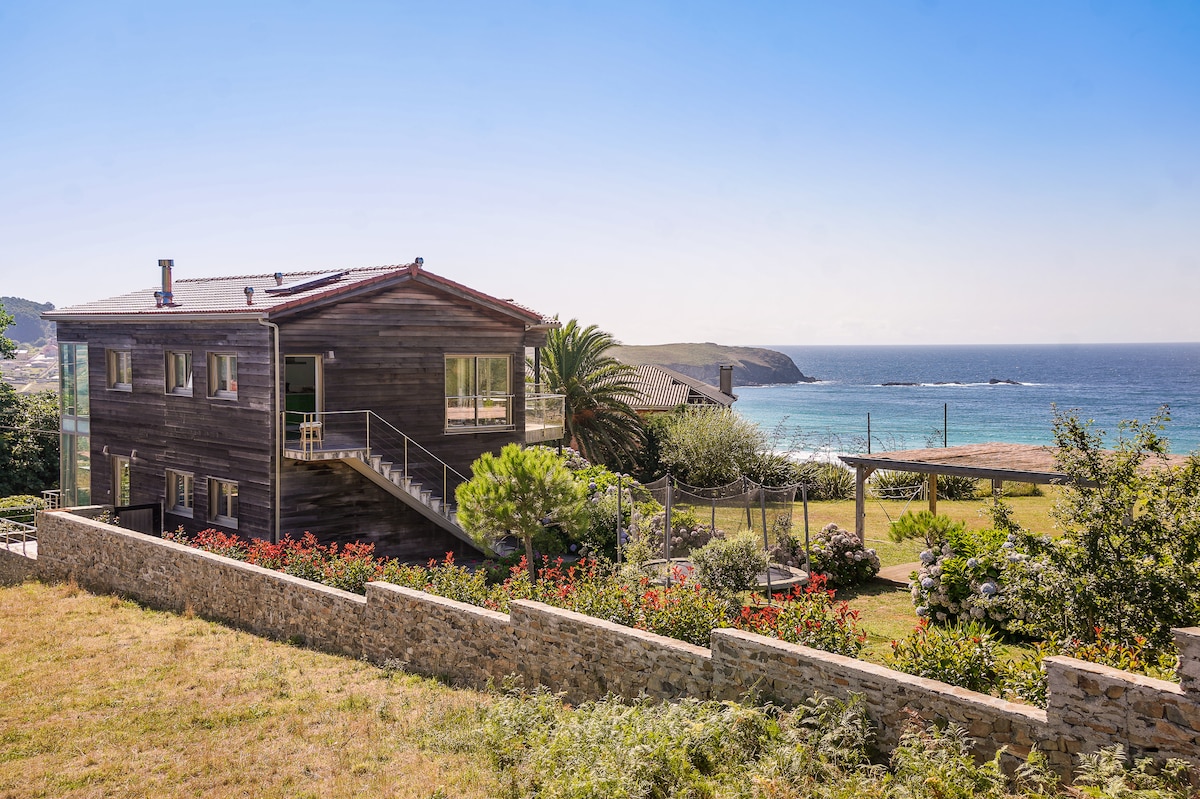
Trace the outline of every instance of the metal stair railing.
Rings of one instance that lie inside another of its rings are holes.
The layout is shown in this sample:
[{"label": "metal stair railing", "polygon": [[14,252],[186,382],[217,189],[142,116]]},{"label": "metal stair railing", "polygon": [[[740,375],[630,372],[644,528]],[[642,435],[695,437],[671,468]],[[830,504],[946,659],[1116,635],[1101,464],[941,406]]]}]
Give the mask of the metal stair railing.
[{"label": "metal stair railing", "polygon": [[371,410],[288,413],[288,420],[298,429],[299,444],[307,456],[318,450],[365,450],[365,461],[378,471],[388,464],[391,471],[398,471],[412,483],[419,483],[423,494],[429,495],[419,497],[428,504],[430,499],[440,500],[439,512],[448,518],[452,517],[454,506],[454,490],[468,479],[440,458]]}]

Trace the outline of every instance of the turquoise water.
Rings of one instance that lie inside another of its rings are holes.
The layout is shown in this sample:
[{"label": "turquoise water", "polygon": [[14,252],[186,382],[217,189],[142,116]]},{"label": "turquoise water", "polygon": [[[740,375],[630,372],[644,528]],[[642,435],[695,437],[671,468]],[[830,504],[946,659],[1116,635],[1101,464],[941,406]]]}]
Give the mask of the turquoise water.
[{"label": "turquoise water", "polygon": [[[993,346],[770,346],[789,355],[805,374],[819,378],[820,383],[737,388],[736,410],[771,433],[776,450],[851,452],[865,450],[869,413],[872,451],[942,445],[944,426],[948,445],[993,442],[1052,444],[1053,407],[1073,409],[1113,436],[1121,419],[1149,420],[1162,405],[1168,405],[1172,419],[1165,430],[1173,452],[1186,453],[1200,448],[1200,343],[1173,344]],[[992,380],[1013,380],[1021,385],[988,384]],[[887,386],[887,382],[916,384]]]}]

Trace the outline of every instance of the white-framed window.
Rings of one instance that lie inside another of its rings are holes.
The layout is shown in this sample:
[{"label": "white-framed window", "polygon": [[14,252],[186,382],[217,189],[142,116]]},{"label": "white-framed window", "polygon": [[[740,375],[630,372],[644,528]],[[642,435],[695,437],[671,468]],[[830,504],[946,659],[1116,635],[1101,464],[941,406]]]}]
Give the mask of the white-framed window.
[{"label": "white-framed window", "polygon": [[166,374],[165,387],[166,393],[187,396],[192,396],[192,357],[190,351],[167,351],[165,355],[165,364]]},{"label": "white-framed window", "polygon": [[132,360],[131,351],[126,349],[108,349],[106,353],[108,386],[109,390],[124,391],[132,391]]},{"label": "white-framed window", "polygon": [[445,360],[446,411],[446,430],[454,430],[505,427],[512,426],[511,360],[509,355],[446,355]]},{"label": "white-framed window", "polygon": [[208,487],[209,513],[208,520],[221,526],[236,528],[238,524],[238,486],[237,482],[213,478],[210,477]]},{"label": "white-framed window", "polygon": [[237,355],[224,353],[208,353],[208,394],[209,398],[232,399],[237,400]]},{"label": "white-framed window", "polygon": [[167,470],[166,475],[166,502],[167,512],[177,515],[193,517],[194,475],[190,473],[171,470]]}]

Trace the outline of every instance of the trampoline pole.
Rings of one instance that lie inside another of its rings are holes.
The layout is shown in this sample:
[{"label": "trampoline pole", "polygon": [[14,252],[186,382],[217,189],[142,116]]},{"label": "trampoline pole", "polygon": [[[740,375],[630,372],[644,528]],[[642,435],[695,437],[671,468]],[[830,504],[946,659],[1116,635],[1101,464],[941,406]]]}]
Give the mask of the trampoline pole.
[{"label": "trampoline pole", "polygon": [[767,556],[766,579],[768,604],[772,604],[773,596],[770,568],[770,551],[766,518],[765,497],[765,491],[764,487],[759,485],[760,499],[760,504],[764,545],[764,549]]},{"label": "trampoline pole", "polygon": [[809,514],[807,484],[801,485],[804,519],[805,545],[805,571],[811,579],[810,541],[809,538]]},{"label": "trampoline pole", "polygon": [[665,521],[664,528],[664,547],[666,578],[665,586],[669,588],[671,584],[671,563],[670,540],[673,529],[672,524],[672,482],[669,474],[666,489]]},{"label": "trampoline pole", "polygon": [[623,491],[622,478],[618,473],[617,480],[617,508],[616,531],[616,559],[618,567],[621,562],[621,552],[622,544],[621,540],[623,521],[622,494]]}]

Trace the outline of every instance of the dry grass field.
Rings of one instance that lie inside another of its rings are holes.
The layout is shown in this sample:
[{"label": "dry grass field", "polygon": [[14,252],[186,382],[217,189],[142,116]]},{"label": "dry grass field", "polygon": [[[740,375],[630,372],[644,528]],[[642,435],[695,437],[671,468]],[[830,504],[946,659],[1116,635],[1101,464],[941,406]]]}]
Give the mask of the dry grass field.
[{"label": "dry grass field", "polygon": [[422,745],[463,727],[486,696],[349,660],[273,642],[198,619],[151,611],[114,597],[97,597],[67,585],[28,584],[0,589],[0,798],[34,797],[486,797],[492,793],[492,774],[486,765],[461,756],[431,750]]}]

